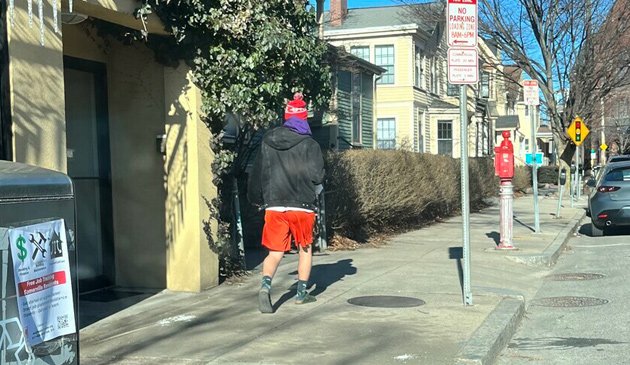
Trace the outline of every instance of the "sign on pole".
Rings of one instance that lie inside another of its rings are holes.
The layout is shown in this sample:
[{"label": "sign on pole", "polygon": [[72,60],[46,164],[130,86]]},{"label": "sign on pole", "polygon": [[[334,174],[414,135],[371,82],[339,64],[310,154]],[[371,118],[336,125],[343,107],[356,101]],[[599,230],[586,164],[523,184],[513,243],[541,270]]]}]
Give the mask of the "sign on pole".
[{"label": "sign on pole", "polygon": [[604,143],[600,145],[600,149],[604,151],[606,151],[608,147],[605,143]]},{"label": "sign on pole", "polygon": [[448,24],[448,45],[452,47],[477,47],[478,27],[477,0],[448,0],[447,20]]},{"label": "sign on pole", "polygon": [[584,122],[580,117],[575,117],[566,132],[572,140],[576,146],[580,146],[584,141],[590,132],[590,131]]},{"label": "sign on pole", "polygon": [[13,264],[19,316],[27,343],[32,346],[51,339],[76,332],[76,328],[70,272],[64,220],[60,219],[37,224],[10,228],[8,235]]},{"label": "sign on pole", "polygon": [[[536,153],[535,161],[537,165],[542,165],[543,159],[543,153],[539,152]],[[532,155],[531,153],[526,153],[526,165],[531,165],[533,164],[533,160]]]},{"label": "sign on pole", "polygon": [[536,106],[539,105],[539,93],[538,82],[535,80],[523,80],[524,94],[524,100],[526,105],[532,105]]},{"label": "sign on pole", "polygon": [[476,84],[479,80],[478,53],[476,49],[472,48],[449,48],[447,61],[448,65],[448,80],[450,84]]},{"label": "sign on pole", "polygon": [[476,50],[478,34],[478,21],[477,0],[449,0],[446,14],[447,18],[448,57],[448,75],[449,83],[462,85],[460,89],[460,118],[461,178],[462,231],[463,249],[463,292],[465,305],[473,305],[470,277],[470,228],[469,224],[470,218],[469,176],[468,159],[468,137],[467,84],[474,84],[478,82],[478,55]]}]

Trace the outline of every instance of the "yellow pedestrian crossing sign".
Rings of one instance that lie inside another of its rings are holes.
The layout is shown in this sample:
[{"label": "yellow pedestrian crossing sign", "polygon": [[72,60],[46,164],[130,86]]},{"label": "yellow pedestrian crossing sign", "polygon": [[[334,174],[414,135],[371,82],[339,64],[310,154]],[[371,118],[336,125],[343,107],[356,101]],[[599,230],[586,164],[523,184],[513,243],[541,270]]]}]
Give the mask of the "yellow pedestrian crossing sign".
[{"label": "yellow pedestrian crossing sign", "polygon": [[604,143],[600,145],[600,149],[604,151],[607,150],[608,146]]},{"label": "yellow pedestrian crossing sign", "polygon": [[567,133],[572,140],[576,146],[580,146],[584,141],[588,135],[590,131],[584,122],[580,117],[575,117],[567,130]]}]

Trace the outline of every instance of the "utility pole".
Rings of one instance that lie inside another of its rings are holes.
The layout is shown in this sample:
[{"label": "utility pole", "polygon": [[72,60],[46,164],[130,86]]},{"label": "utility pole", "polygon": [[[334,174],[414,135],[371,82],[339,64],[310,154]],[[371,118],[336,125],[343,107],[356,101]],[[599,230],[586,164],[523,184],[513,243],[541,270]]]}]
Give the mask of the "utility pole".
[{"label": "utility pole", "polygon": [[600,146],[597,147],[600,149],[600,165],[603,165],[602,166],[606,164],[606,150],[599,147],[605,144],[605,127],[604,102],[603,98],[604,97],[600,98],[601,110],[601,120],[600,142]]}]

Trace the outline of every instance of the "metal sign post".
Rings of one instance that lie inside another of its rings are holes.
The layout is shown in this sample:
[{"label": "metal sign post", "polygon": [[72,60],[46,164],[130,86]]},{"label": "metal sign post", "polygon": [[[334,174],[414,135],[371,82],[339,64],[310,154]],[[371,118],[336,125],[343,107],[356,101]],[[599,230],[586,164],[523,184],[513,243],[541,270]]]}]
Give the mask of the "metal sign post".
[{"label": "metal sign post", "polygon": [[[535,233],[540,233],[540,226],[538,196],[538,186],[537,167],[538,163],[536,158],[532,158],[532,187],[533,191],[534,211],[534,225]],[[537,139],[535,122],[534,113],[535,107],[532,105],[529,106],[530,110],[531,132],[532,137],[531,150],[532,156],[536,156],[537,143]]]},{"label": "metal sign post", "polygon": [[579,145],[576,149],[576,158],[575,181],[575,191],[574,195],[576,202],[579,200],[579,170],[580,154],[580,150]]},{"label": "metal sign post", "polygon": [[467,84],[477,84],[479,79],[477,44],[478,33],[477,0],[448,0],[447,12],[448,40],[449,47],[454,47],[448,49],[448,82],[454,85],[460,85],[460,132],[461,162],[461,188],[463,255],[463,285],[464,305],[473,305],[471,288],[470,271],[470,230],[469,223],[470,219],[468,145]]},{"label": "metal sign post", "polygon": [[470,229],[469,225],[470,217],[469,188],[468,146],[468,138],[467,107],[467,85],[460,85],[460,131],[461,163],[461,194],[462,216],[463,250],[463,258],[464,262],[463,269],[463,287],[465,305],[473,305],[470,278]]},{"label": "metal sign post", "polygon": [[535,233],[540,233],[539,211],[538,200],[538,189],[537,166],[536,151],[537,147],[536,124],[535,118],[534,116],[535,106],[539,105],[539,97],[538,82],[535,80],[523,80],[524,88],[524,96],[526,104],[529,106],[530,113],[531,135],[531,146],[530,146],[532,158],[532,184],[534,204],[534,225]]}]

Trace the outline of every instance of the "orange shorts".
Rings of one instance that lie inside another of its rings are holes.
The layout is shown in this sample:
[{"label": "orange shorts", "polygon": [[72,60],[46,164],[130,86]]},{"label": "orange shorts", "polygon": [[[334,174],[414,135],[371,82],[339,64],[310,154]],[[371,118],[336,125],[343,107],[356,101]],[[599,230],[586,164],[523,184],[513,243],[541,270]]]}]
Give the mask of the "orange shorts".
[{"label": "orange shorts", "polygon": [[266,210],[265,215],[265,222],[262,235],[262,245],[272,251],[289,251],[291,246],[291,239],[292,237],[297,246],[307,246],[313,243],[313,230],[315,219],[315,213],[302,211],[287,211],[283,212],[270,210]]}]

